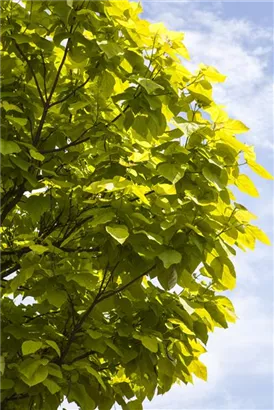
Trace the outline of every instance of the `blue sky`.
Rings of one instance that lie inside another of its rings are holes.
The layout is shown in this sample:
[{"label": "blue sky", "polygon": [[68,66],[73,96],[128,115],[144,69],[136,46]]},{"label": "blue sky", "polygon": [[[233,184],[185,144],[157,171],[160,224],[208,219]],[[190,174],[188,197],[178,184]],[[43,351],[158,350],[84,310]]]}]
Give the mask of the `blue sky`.
[{"label": "blue sky", "polygon": [[[228,77],[226,83],[215,87],[215,101],[225,105],[230,116],[242,120],[251,130],[242,137],[244,141],[255,146],[258,162],[265,166],[270,172],[274,173],[273,99],[273,2],[185,2],[145,1],[143,5],[143,17],[154,22],[162,21],[171,29],[185,32],[185,43],[191,55],[191,62],[187,62],[186,66],[194,71],[200,62],[214,66]],[[235,264],[238,275],[238,286],[229,296],[233,300],[239,319],[237,323],[226,330],[220,330],[211,335],[208,345],[208,353],[202,356],[208,368],[208,383],[196,380],[194,386],[174,386],[170,392],[163,396],[156,396],[152,401],[145,404],[145,410],[173,410],[199,409],[208,410],[227,409],[232,410],[245,409],[270,410],[274,408],[273,395],[273,281],[274,266],[272,247],[258,245],[254,252],[240,253],[236,256]],[[258,187],[261,199],[247,197],[237,192],[238,201],[244,204],[258,216],[258,224],[274,241],[273,228],[274,205],[273,200],[273,183],[259,178],[247,170],[242,170],[250,175]],[[63,406],[68,410],[78,409],[74,404]]]}]

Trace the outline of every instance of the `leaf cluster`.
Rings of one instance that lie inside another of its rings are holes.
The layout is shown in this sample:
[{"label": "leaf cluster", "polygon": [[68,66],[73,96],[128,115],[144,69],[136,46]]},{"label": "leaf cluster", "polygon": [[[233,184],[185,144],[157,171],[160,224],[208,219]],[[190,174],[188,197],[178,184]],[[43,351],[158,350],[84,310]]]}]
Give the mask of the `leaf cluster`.
[{"label": "leaf cluster", "polygon": [[[201,65],[194,75],[183,66],[182,59],[189,58],[181,33],[169,31],[161,24],[152,24],[138,17],[142,9],[137,3],[110,1],[63,1],[1,1],[1,159],[2,163],[1,188],[1,259],[2,313],[1,400],[4,409],[56,409],[65,395],[84,409],[110,410],[114,403],[119,403],[124,410],[141,410],[144,399],[167,392],[175,382],[192,383],[194,375],[206,380],[206,368],[198,358],[204,353],[209,333],[216,327],[226,328],[236,317],[232,304],[221,292],[235,288],[236,276],[231,258],[237,249],[254,249],[256,239],[268,244],[267,236],[250,222],[256,217],[237,202],[231,190],[232,185],[253,196],[259,196],[255,185],[241,170],[241,159],[261,177],[272,178],[256,161],[253,149],[234,136],[248,129],[242,122],[233,119],[212,99],[212,83],[224,81],[225,77],[212,67]],[[14,297],[33,297],[33,305],[15,304]]]}]

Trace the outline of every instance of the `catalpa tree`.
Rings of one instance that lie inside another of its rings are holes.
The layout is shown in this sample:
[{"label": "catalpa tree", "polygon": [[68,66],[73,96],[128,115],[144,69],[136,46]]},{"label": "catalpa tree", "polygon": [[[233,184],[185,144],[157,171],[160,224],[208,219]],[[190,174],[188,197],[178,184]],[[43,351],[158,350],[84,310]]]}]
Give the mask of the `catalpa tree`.
[{"label": "catalpa tree", "polygon": [[[237,202],[231,190],[232,185],[251,196],[258,196],[256,188],[241,166],[245,164],[262,177],[271,178],[270,173],[256,163],[254,149],[234,137],[248,129],[241,121],[230,118],[212,99],[212,83],[225,81],[225,77],[212,67],[201,65],[195,75],[182,66],[182,59],[189,59],[181,33],[169,31],[161,24],[152,24],[138,17],[142,10],[139,4],[125,1],[71,1],[1,1],[2,32],[1,155],[2,166],[1,201],[2,238],[1,265],[2,305],[1,401],[4,410],[56,410],[64,396],[78,404],[82,410],[109,410],[116,402],[125,410],[140,410],[144,400],[167,392],[175,382],[191,383],[194,375],[206,380],[207,371],[199,358],[205,351],[209,333],[216,327],[226,328],[236,317],[232,304],[221,292],[235,287],[235,271],[231,260],[237,249],[254,248],[256,239],[268,243],[266,235],[250,222],[255,216]],[[32,304],[24,304],[25,297],[31,297]],[[15,303],[19,296],[24,303]]]}]

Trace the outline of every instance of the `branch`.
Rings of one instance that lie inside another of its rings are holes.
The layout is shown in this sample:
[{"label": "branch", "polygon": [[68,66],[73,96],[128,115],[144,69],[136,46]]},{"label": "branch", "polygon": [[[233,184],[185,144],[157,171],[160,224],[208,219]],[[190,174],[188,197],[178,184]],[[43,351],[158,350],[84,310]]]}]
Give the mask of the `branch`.
[{"label": "branch", "polygon": [[[53,84],[49,95],[45,103],[44,104],[44,108],[40,122],[35,136],[33,141],[33,145],[36,146],[38,144],[44,124],[46,119],[47,113],[50,107],[50,103],[59,79],[61,72],[62,69],[66,59],[70,43],[70,38],[69,38],[66,45],[63,57],[61,61]],[[73,26],[71,26],[70,31],[70,35],[72,32]]]},{"label": "branch", "polygon": [[76,357],[74,359],[67,363],[69,365],[74,363],[75,362],[85,358],[89,356],[94,353],[97,353],[93,350],[89,350],[88,352],[84,353],[83,354]]},{"label": "branch", "polygon": [[12,267],[3,272],[1,272],[1,280],[2,280],[8,276],[13,273],[20,268],[20,264],[17,264]]},{"label": "branch", "polygon": [[10,250],[1,250],[1,255],[5,256],[8,255],[18,255],[20,256],[25,253],[29,251],[31,249],[28,247],[23,247],[25,248]]},{"label": "branch", "polygon": [[[48,106],[50,106],[50,102],[56,87],[59,79],[60,74],[66,59],[69,48],[70,42],[71,42],[71,38],[69,36],[65,49],[64,54],[59,66],[54,82],[48,98],[47,101]],[[72,25],[69,32],[71,35],[73,28],[73,26]]]},{"label": "branch", "polygon": [[126,284],[120,287],[115,290],[107,292],[107,293],[100,298],[99,299],[97,303],[101,302],[101,301],[106,299],[112,296],[121,292],[130,286],[144,276],[150,273],[156,266],[156,264],[155,264],[146,271],[130,281]]},{"label": "branch", "polygon": [[25,317],[29,320],[26,320],[26,323],[28,323],[33,320],[40,318],[47,315],[53,314],[60,313],[60,310],[56,310],[56,311],[47,312],[43,314],[38,315],[33,317],[25,316],[23,317]]},{"label": "branch", "polygon": [[39,96],[43,105],[45,105],[45,100],[41,91],[36,75],[33,69],[29,60],[23,52],[15,40],[13,38],[15,45],[15,46],[27,64],[33,76],[37,89]]},{"label": "branch", "polygon": [[74,252],[85,252],[92,253],[98,251],[99,251],[100,248],[99,247],[91,248],[74,248],[76,249],[72,248],[62,247],[60,249],[64,251],[65,252],[71,253]]},{"label": "branch", "polygon": [[95,125],[93,125],[84,131],[82,133],[78,139],[71,143],[67,144],[66,145],[56,149],[50,150],[45,150],[39,151],[43,154],[59,152],[64,150],[73,146],[75,146],[87,141],[90,138],[88,137],[87,137],[81,140],[80,138],[82,138],[86,133],[92,129]]},{"label": "branch", "polygon": [[81,88],[85,86],[90,79],[90,77],[88,77],[86,81],[77,87],[68,94],[59,100],[56,101],[50,104],[50,108],[65,101],[69,98],[77,91]]},{"label": "branch", "polygon": [[20,185],[19,185],[17,193],[13,199],[12,201],[11,201],[5,206],[3,211],[0,217],[0,218],[2,225],[4,221],[9,212],[13,209],[20,200],[25,190],[24,182]]},{"label": "branch", "polygon": [[46,79],[46,75],[47,73],[46,66],[43,53],[41,51],[41,55],[43,66],[44,76],[43,74],[44,86],[44,90],[46,98],[47,101],[48,98],[47,94]]},{"label": "branch", "polygon": [[[67,344],[60,357],[56,363],[61,365],[64,361],[64,359],[68,353],[71,345],[75,338],[76,333],[80,330],[84,322],[98,303],[124,290],[140,279],[144,276],[151,272],[156,266],[155,264],[144,272],[126,284],[113,291],[110,291],[104,294],[103,285],[106,276],[107,270],[106,269],[98,292],[90,306],[83,315],[78,322],[71,333]],[[111,275],[112,275],[119,262],[118,262],[113,269]]]}]

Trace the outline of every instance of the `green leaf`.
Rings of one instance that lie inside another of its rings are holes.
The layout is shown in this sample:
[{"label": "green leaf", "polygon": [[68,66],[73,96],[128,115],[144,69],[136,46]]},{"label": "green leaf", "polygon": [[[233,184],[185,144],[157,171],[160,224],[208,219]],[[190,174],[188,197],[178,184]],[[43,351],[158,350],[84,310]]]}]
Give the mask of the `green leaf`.
[{"label": "green leaf", "polygon": [[40,341],[32,341],[31,340],[23,342],[22,347],[22,351],[23,355],[28,355],[34,353],[40,349],[41,349],[42,345],[42,342]]},{"label": "green leaf", "polygon": [[51,304],[59,308],[65,303],[67,299],[67,295],[65,291],[57,290],[50,290],[48,291],[47,292],[47,298],[50,304]]},{"label": "green leaf", "polygon": [[45,157],[40,153],[39,152],[32,149],[30,151],[30,155],[35,159],[40,161],[44,161]]},{"label": "green leaf", "polygon": [[106,231],[118,242],[121,244],[123,244],[126,240],[128,238],[129,234],[127,226],[123,225],[111,225],[106,227]]},{"label": "green leaf", "polygon": [[4,356],[1,355],[0,358],[0,371],[1,375],[3,375],[5,370],[5,360]]},{"label": "green leaf", "polygon": [[93,339],[98,339],[102,337],[103,335],[102,333],[95,330],[88,329],[87,332],[89,336]]},{"label": "green leaf", "polygon": [[115,218],[115,214],[113,211],[109,210],[110,211],[106,210],[108,211],[102,211],[104,212],[100,214],[95,216],[93,220],[91,221],[90,226],[95,227],[99,225],[104,224],[108,222],[109,222]]},{"label": "green leaf", "polygon": [[100,48],[106,55],[109,59],[113,59],[112,58],[123,54],[123,51],[118,45],[111,41],[103,40],[101,41],[97,41],[97,43]]},{"label": "green leaf", "polygon": [[30,163],[29,163],[18,156],[11,156],[10,159],[12,162],[13,163],[16,165],[24,171],[28,171],[29,167],[30,167]]},{"label": "green leaf", "polygon": [[99,383],[103,388],[106,392],[106,386],[98,372],[92,367],[89,365],[87,365],[86,368],[86,370],[96,378]]},{"label": "green leaf", "polygon": [[17,125],[19,125],[21,127],[25,126],[27,124],[27,120],[26,118],[16,117],[8,115],[6,115],[6,117],[12,124],[16,126]]},{"label": "green leaf", "polygon": [[26,35],[19,33],[21,34],[14,34],[9,37],[13,38],[16,42],[18,44],[29,43],[30,41],[30,37]]},{"label": "green leaf", "polygon": [[172,249],[168,249],[163,252],[160,253],[159,256],[163,263],[165,268],[168,269],[171,265],[180,263],[182,259],[182,255],[177,251]]},{"label": "green leaf", "polygon": [[142,402],[143,401],[135,399],[137,400],[129,401],[127,404],[128,410],[143,410]]},{"label": "green leaf", "polygon": [[21,150],[21,149],[18,144],[12,141],[8,141],[1,138],[0,143],[0,153],[4,155],[6,155],[20,152]]},{"label": "green leaf", "polygon": [[140,336],[140,339],[144,347],[145,347],[149,350],[154,353],[157,353],[158,349],[158,343],[156,338],[155,337],[147,336]]},{"label": "green leaf", "polygon": [[42,245],[38,245],[34,244],[29,246],[31,250],[40,255],[41,254],[42,254],[48,251],[48,248]]},{"label": "green leaf", "polygon": [[57,353],[60,358],[61,354],[60,349],[55,341],[51,340],[46,340],[45,342],[54,349]]},{"label": "green leaf", "polygon": [[163,89],[165,88],[158,84],[154,81],[147,78],[139,78],[137,82],[146,90],[148,94],[152,94],[156,91],[160,89],[161,90],[165,90]]},{"label": "green leaf", "polygon": [[154,191],[160,195],[176,195],[176,189],[174,185],[166,184],[158,184],[153,187]]},{"label": "green leaf", "polygon": [[47,378],[48,374],[48,370],[46,366],[41,366],[37,368],[37,369],[32,375],[31,379],[30,379],[26,377],[22,377],[23,380],[27,385],[31,387],[41,383]]},{"label": "green leaf", "polygon": [[49,392],[53,395],[57,393],[57,392],[61,390],[61,387],[54,381],[48,378],[47,379],[43,381],[43,384],[48,388]]},{"label": "green leaf", "polygon": [[14,382],[13,380],[4,378],[1,378],[1,390],[6,390],[11,389],[13,388],[15,383]]},{"label": "green leaf", "polygon": [[186,168],[179,165],[167,163],[163,164],[160,164],[157,169],[158,169],[159,173],[165,177],[167,179],[173,184],[177,183],[184,175]]}]

